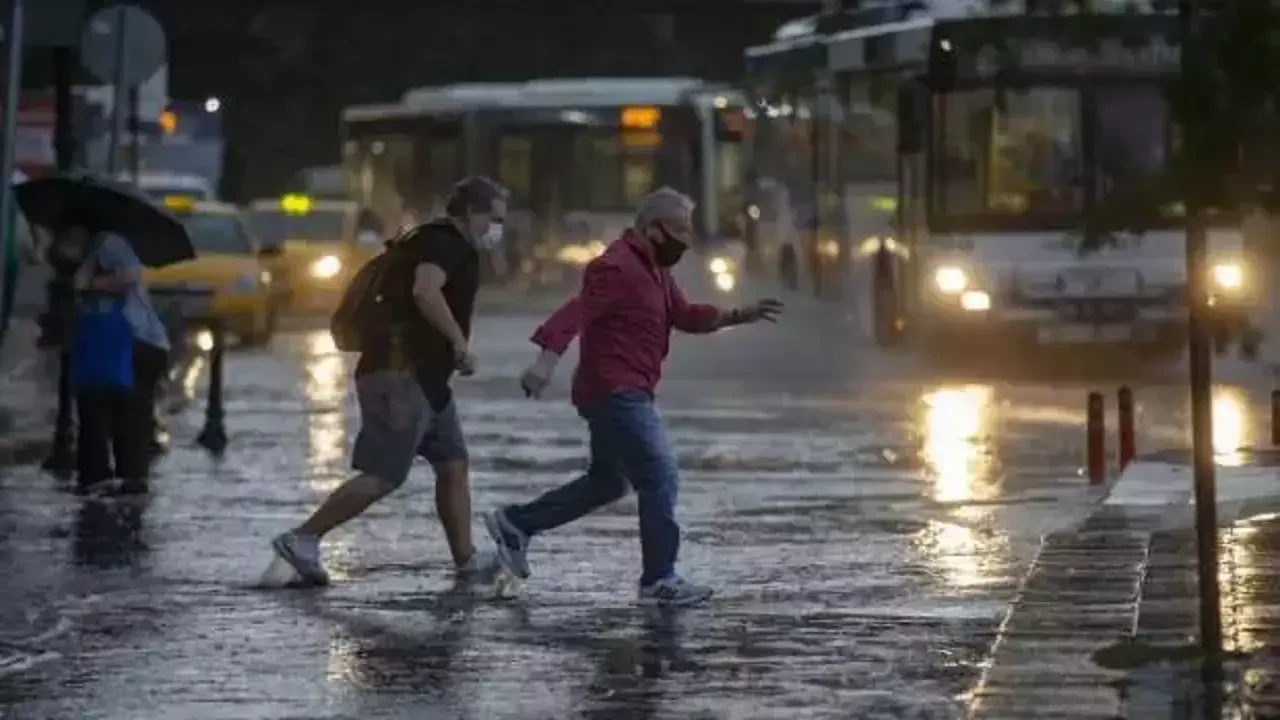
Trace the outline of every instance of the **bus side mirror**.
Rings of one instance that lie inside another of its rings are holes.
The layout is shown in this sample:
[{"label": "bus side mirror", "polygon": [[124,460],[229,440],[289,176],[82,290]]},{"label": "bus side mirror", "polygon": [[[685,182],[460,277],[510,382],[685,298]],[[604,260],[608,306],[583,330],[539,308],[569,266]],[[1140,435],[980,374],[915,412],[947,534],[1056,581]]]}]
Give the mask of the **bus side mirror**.
[{"label": "bus side mirror", "polygon": [[899,87],[897,99],[898,141],[898,152],[906,154],[920,153],[924,150],[927,122],[928,100],[928,90],[919,82],[907,82]]}]

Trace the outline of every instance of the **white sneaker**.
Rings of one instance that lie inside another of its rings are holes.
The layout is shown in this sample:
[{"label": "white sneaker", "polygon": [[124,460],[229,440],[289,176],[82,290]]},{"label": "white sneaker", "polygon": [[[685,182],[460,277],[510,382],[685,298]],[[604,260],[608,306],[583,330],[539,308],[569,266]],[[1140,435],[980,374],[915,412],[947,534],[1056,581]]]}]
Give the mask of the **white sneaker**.
[{"label": "white sneaker", "polygon": [[503,507],[484,515],[486,527],[497,548],[497,556],[504,567],[513,574],[522,579],[528,579],[530,572],[527,557],[530,538],[512,524],[508,518]]},{"label": "white sneaker", "polygon": [[329,585],[330,578],[321,561],[320,538],[291,531],[282,534],[273,539],[272,545],[276,553],[293,567],[296,572],[306,581],[318,585]]},{"label": "white sneaker", "polygon": [[649,585],[641,586],[639,592],[639,599],[642,604],[660,607],[687,607],[702,604],[708,601],[714,593],[711,587],[688,582],[676,574],[668,578]]}]

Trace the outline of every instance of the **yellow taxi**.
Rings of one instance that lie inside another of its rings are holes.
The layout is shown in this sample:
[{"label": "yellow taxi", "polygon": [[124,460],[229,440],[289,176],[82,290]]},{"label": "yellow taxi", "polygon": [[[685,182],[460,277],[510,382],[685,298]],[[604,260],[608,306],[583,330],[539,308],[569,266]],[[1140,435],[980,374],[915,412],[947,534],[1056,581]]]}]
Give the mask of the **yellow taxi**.
[{"label": "yellow taxi", "polygon": [[187,231],[196,254],[194,259],[166,267],[146,270],[144,278],[153,287],[175,286],[212,290],[214,294],[208,316],[223,321],[228,331],[244,344],[254,346],[268,343],[276,329],[279,301],[272,273],[260,253],[259,245],[240,221],[238,208],[228,204],[195,200],[186,196],[168,196],[163,198],[163,205],[182,222]]},{"label": "yellow taxi", "polygon": [[305,195],[291,194],[278,199],[263,199],[252,202],[244,216],[251,233],[265,246],[281,253],[271,268],[287,287],[287,305],[291,310],[305,312],[329,312],[335,307],[350,276],[368,259],[381,250],[382,235],[369,213],[363,213],[356,202],[341,200],[315,199]]}]

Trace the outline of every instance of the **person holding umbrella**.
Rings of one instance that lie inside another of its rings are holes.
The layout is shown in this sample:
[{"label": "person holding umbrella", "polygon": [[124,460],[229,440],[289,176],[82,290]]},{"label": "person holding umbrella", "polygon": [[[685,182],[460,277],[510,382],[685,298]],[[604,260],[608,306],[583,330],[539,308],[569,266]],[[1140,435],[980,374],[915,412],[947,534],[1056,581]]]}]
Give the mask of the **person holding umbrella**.
[{"label": "person holding umbrella", "polygon": [[86,488],[115,476],[122,479],[124,492],[145,492],[150,462],[150,446],[154,433],[155,388],[166,367],[169,342],[164,325],[152,306],[142,281],[142,265],[127,241],[117,234],[91,232],[92,219],[81,211],[68,213],[56,233],[69,252],[86,258],[74,277],[78,297],[75,348],[76,404],[79,421],[77,440],[77,469],[79,486]]},{"label": "person holding umbrella", "polygon": [[54,230],[56,254],[74,264],[82,258],[74,280],[78,296],[73,361],[79,429],[77,441],[77,467],[81,489],[116,476],[123,480],[125,492],[144,492],[149,471],[157,384],[165,372],[170,345],[165,327],[152,306],[142,279],[143,263],[158,267],[195,257],[188,235],[178,220],[130,190],[83,177],[53,176],[15,186],[16,198],[31,222]]}]

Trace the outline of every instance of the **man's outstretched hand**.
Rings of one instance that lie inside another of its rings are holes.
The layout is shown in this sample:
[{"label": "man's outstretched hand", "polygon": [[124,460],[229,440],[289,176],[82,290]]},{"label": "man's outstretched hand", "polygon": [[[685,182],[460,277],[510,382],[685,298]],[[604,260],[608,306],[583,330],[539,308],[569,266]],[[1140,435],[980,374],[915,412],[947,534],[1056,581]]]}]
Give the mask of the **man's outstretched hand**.
[{"label": "man's outstretched hand", "polygon": [[734,310],[731,317],[735,320],[734,324],[751,324],[762,320],[770,322],[777,322],[777,316],[781,314],[785,306],[781,301],[774,298],[764,298],[750,305]]}]

